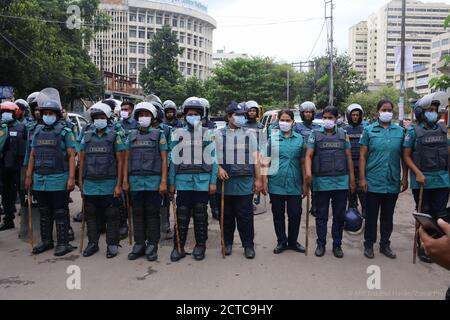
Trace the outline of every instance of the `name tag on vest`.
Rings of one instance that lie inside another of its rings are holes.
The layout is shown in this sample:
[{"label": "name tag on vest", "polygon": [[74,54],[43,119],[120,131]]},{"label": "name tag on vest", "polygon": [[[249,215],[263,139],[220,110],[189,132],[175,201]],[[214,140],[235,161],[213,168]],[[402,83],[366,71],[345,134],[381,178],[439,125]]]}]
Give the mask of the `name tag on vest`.
[{"label": "name tag on vest", "polygon": [[107,153],[108,149],[109,148],[103,147],[91,147],[90,149],[89,147],[89,152],[92,153]]},{"label": "name tag on vest", "polygon": [[140,146],[148,146],[152,145],[152,141],[148,141],[148,140],[146,141],[137,141],[136,140],[135,145]]},{"label": "name tag on vest", "polygon": [[329,149],[334,148],[342,148],[343,144],[340,142],[325,142],[323,143],[322,144],[322,148],[328,148],[326,149],[331,148]]},{"label": "name tag on vest", "polygon": [[430,137],[424,138],[424,143],[432,143],[445,142],[445,138],[444,136],[441,136],[437,137]]},{"label": "name tag on vest", "polygon": [[10,131],[9,134],[11,137],[17,137],[18,133],[17,131]]},{"label": "name tag on vest", "polygon": [[42,146],[52,146],[56,145],[57,141],[55,140],[38,140],[37,143],[37,145]]}]

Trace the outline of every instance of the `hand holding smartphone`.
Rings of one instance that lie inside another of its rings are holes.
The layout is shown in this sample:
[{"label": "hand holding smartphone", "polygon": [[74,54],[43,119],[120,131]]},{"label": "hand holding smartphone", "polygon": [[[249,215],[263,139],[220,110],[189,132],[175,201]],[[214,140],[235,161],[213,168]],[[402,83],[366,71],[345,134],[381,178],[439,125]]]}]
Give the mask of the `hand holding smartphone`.
[{"label": "hand holding smartphone", "polygon": [[437,223],[437,222],[432,216],[425,214],[418,213],[414,213],[413,215],[416,220],[431,237],[435,239],[438,239],[444,236],[445,234],[441,229]]}]

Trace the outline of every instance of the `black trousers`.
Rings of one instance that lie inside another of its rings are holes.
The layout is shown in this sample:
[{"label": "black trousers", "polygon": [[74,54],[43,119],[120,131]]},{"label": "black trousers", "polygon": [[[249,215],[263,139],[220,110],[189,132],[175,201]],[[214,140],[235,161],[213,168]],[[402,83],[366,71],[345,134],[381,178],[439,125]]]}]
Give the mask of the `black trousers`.
[{"label": "black trousers", "polygon": [[224,221],[224,235],[225,245],[232,245],[234,241],[234,233],[237,226],[243,247],[254,247],[254,225],[253,202],[253,194],[249,195],[241,196],[225,196]]},{"label": "black trousers", "polygon": [[[302,200],[301,196],[296,196],[280,195],[270,194],[270,198],[272,203],[272,209],[274,226],[278,244],[287,244],[292,246],[296,245],[298,239],[300,227],[302,211]],[[285,217],[286,211],[288,218],[288,234],[286,237],[286,226]]]},{"label": "black trousers", "polygon": [[[429,214],[436,218],[441,217],[446,211],[448,202],[449,192],[448,188],[442,188],[438,189],[424,189],[422,203],[422,208],[421,213]],[[416,204],[416,210],[418,210],[420,193],[420,190],[413,190],[413,194]]]},{"label": "black trousers", "polygon": [[390,240],[393,230],[393,220],[395,208],[399,194],[384,194],[367,192],[366,206],[365,233],[365,242],[364,244],[366,248],[372,248],[377,241],[378,217],[380,217],[380,233],[381,237],[380,246],[383,247],[390,246]]},{"label": "black trousers", "polygon": [[4,169],[2,176],[3,185],[2,196],[2,204],[4,211],[5,215],[4,220],[13,221],[15,217],[15,212],[16,210],[15,205],[20,184],[20,167],[12,169]]}]

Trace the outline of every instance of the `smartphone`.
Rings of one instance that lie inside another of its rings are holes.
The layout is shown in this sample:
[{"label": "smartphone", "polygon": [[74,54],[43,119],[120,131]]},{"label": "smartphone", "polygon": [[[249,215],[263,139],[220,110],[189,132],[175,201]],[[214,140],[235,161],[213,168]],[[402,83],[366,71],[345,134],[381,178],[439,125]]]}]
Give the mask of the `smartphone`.
[{"label": "smartphone", "polygon": [[413,215],[416,220],[424,229],[429,235],[435,239],[438,239],[444,236],[445,234],[441,229],[434,218],[432,216],[425,214],[418,213],[414,213]]}]

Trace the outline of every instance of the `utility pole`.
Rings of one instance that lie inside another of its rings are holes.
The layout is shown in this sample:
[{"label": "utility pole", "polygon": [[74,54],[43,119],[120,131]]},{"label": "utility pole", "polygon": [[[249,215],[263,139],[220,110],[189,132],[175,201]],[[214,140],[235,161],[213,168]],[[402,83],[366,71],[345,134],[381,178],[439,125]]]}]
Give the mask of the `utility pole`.
[{"label": "utility pole", "polygon": [[402,16],[401,39],[401,62],[400,85],[400,90],[399,113],[399,121],[401,126],[403,126],[404,118],[405,114],[404,110],[405,104],[405,78],[406,78],[405,74],[406,52],[406,44],[405,46],[406,38],[406,0],[402,0]]},{"label": "utility pole", "polygon": [[287,108],[289,108],[290,100],[290,71],[288,68],[287,73]]},{"label": "utility pole", "polygon": [[329,80],[329,105],[332,106],[334,105],[334,37],[333,14],[334,7],[333,0],[325,0],[325,18],[328,23],[327,27],[328,39],[328,51],[330,63]]}]

